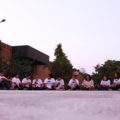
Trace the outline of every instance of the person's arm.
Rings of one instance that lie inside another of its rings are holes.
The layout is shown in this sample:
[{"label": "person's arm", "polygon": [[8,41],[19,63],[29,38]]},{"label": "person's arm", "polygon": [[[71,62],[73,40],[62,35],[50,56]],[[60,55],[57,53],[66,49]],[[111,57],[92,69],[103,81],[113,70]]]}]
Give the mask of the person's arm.
[{"label": "person's arm", "polygon": [[109,80],[108,85],[110,88],[111,82],[111,81]]},{"label": "person's arm", "polygon": [[62,80],[60,84],[59,82],[59,84],[56,88],[56,90],[64,89],[64,81]]},{"label": "person's arm", "polygon": [[13,85],[17,85],[16,82],[16,78],[12,78],[12,83]]},{"label": "person's arm", "polygon": [[103,80],[101,80],[100,85],[103,86],[104,86],[104,84]]},{"label": "person's arm", "polygon": [[76,80],[77,86],[81,85],[79,84],[79,80]]},{"label": "person's arm", "polygon": [[71,79],[68,84],[69,87],[71,87],[72,81]]},{"label": "person's arm", "polygon": [[19,88],[22,84],[23,83],[19,80],[21,79],[18,79],[18,86]]},{"label": "person's arm", "polygon": [[47,85],[47,79],[45,79],[43,85],[46,89],[48,88]]},{"label": "person's arm", "polygon": [[91,84],[90,87],[93,88],[94,88],[94,82],[95,81],[91,80]]},{"label": "person's arm", "polygon": [[64,88],[65,84],[63,79],[62,82],[62,87],[64,90],[65,86]]},{"label": "person's arm", "polygon": [[39,84],[42,89],[44,86],[42,80],[39,80]]},{"label": "person's arm", "polygon": [[35,78],[32,82],[32,87],[35,88],[36,86],[35,82],[36,82]]},{"label": "person's arm", "polygon": [[5,77],[2,78],[7,81],[11,81],[9,78]]},{"label": "person's arm", "polygon": [[113,82],[112,86],[113,84],[113,86],[118,84],[118,80],[117,82],[114,78]]},{"label": "person's arm", "polygon": [[83,80],[81,85],[82,87],[86,87],[85,80]]},{"label": "person's arm", "polygon": [[53,77],[52,84],[52,85],[54,88],[55,90],[55,79]]},{"label": "person's arm", "polygon": [[118,85],[120,85],[120,78],[118,81]]},{"label": "person's arm", "polygon": [[26,82],[24,78],[21,83],[22,83],[23,86],[27,85],[26,84]]}]

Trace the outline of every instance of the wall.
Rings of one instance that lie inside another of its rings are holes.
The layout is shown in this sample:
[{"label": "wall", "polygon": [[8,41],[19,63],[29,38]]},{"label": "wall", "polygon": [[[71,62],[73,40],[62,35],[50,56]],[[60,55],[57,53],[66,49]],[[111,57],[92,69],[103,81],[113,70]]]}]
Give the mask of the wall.
[{"label": "wall", "polygon": [[12,47],[11,46],[1,42],[1,49],[0,54],[2,61],[7,62],[5,63],[10,64],[10,60],[12,59]]},{"label": "wall", "polygon": [[48,67],[44,65],[36,65],[35,67],[34,65],[33,73],[33,77],[37,76],[39,78],[43,80],[50,74],[50,71]]}]

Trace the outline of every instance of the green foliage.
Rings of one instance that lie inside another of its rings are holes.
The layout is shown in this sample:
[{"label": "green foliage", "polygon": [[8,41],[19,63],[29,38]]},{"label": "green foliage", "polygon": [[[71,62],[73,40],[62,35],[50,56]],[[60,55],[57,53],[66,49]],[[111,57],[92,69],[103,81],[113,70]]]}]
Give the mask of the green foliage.
[{"label": "green foliage", "polygon": [[97,65],[95,68],[95,73],[93,73],[93,79],[94,79],[96,84],[99,84],[101,79],[102,79],[104,75],[109,75],[109,77],[112,81],[113,79],[115,71],[116,72],[120,72],[120,61],[111,60],[107,60],[104,64],[100,65]]},{"label": "green foliage", "polygon": [[14,55],[11,63],[13,63],[11,65],[12,73],[19,73],[21,77],[22,78],[26,73],[30,73],[32,69],[31,70],[31,65],[32,65],[34,61],[30,59],[26,58],[19,58],[14,56],[16,55]]},{"label": "green foliage", "polygon": [[34,61],[30,59],[26,58],[19,58],[15,56],[17,55],[13,55],[12,58],[12,59],[9,64],[8,64],[6,60],[4,60],[4,58],[2,56],[2,43],[0,40],[0,70],[1,70],[10,75],[14,75],[15,73],[19,73],[21,77],[21,79],[24,75],[25,74],[31,72],[31,65],[32,65]]},{"label": "green foliage", "polygon": [[58,44],[56,49],[55,50],[55,54],[54,54],[56,58],[55,59],[52,64],[52,71],[55,77],[59,76],[60,74],[62,76],[65,81],[66,79],[66,83],[68,79],[70,79],[72,71],[72,65],[70,61],[69,59],[68,61],[68,59],[64,52],[63,53],[62,45],[60,44]]}]

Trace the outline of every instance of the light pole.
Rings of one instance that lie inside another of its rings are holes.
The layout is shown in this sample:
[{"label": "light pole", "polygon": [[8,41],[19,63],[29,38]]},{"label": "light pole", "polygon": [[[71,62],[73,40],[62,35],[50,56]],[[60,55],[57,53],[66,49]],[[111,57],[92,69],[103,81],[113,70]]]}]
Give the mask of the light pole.
[{"label": "light pole", "polygon": [[1,23],[6,21],[6,19],[2,19],[0,22]]}]

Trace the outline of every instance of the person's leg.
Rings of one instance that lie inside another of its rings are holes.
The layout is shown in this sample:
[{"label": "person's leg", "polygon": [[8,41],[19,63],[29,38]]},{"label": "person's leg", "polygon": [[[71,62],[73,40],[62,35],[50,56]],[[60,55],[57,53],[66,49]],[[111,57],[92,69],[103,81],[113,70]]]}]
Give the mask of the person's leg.
[{"label": "person's leg", "polygon": [[103,89],[104,90],[109,90],[109,87],[108,86],[104,86]]},{"label": "person's leg", "polygon": [[89,89],[83,86],[82,85],[80,89],[83,90],[89,90]]},{"label": "person's leg", "polygon": [[100,86],[100,90],[108,90],[108,87],[102,86]]},{"label": "person's leg", "polygon": [[77,90],[81,89],[80,88],[77,84],[76,89]]},{"label": "person's leg", "polygon": [[4,85],[7,90],[11,88],[11,82],[9,81],[4,81]]},{"label": "person's leg", "polygon": [[117,85],[116,85],[109,87],[113,90],[118,90],[118,89]]}]

